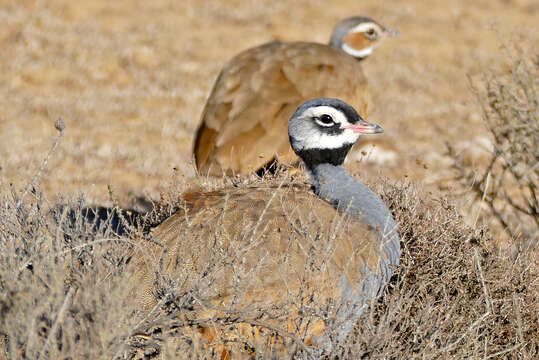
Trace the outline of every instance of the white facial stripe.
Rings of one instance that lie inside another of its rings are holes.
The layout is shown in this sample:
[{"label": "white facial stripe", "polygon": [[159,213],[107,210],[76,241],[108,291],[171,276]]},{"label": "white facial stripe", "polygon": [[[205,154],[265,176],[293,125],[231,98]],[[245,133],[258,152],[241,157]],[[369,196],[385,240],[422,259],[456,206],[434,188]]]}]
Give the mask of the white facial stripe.
[{"label": "white facial stripe", "polygon": [[348,123],[346,116],[340,111],[333,107],[329,106],[319,106],[310,108],[305,112],[305,116],[312,117],[319,117],[325,114],[330,115],[336,123],[341,124]]},{"label": "white facial stripe", "polygon": [[342,45],[343,52],[344,51],[350,55],[357,58],[363,58],[370,55],[373,51],[374,50],[374,46],[359,50],[357,50],[351,47],[348,44],[344,43]]},{"label": "white facial stripe", "polygon": [[382,29],[377,25],[373,23],[367,22],[369,23],[362,23],[357,25],[348,32],[348,34],[352,33],[361,32],[365,32],[369,30],[369,29],[373,29],[380,34],[383,33]]}]

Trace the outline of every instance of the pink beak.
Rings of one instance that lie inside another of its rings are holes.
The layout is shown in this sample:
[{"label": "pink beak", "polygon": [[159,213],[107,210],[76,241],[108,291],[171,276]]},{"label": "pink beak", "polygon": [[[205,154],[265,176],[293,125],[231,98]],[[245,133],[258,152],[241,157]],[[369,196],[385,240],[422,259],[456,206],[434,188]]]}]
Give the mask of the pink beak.
[{"label": "pink beak", "polygon": [[365,122],[358,122],[360,123],[346,125],[341,127],[341,129],[350,129],[357,133],[364,134],[370,134],[383,133],[383,128],[380,126],[376,124]]}]

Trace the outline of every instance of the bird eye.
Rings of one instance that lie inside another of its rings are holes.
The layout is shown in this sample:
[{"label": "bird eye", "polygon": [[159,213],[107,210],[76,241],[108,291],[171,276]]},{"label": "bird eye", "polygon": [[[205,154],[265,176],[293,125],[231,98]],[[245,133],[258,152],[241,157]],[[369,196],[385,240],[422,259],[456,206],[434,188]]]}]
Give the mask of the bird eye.
[{"label": "bird eye", "polygon": [[326,124],[329,124],[333,122],[333,118],[329,115],[327,114],[323,114],[320,119],[321,119],[322,122]]},{"label": "bird eye", "polygon": [[373,28],[369,28],[371,29],[368,29],[365,33],[369,39],[373,40],[377,38],[377,33]]},{"label": "bird eye", "polygon": [[326,114],[324,114],[319,117],[317,122],[321,125],[324,126],[331,126],[334,124],[334,120],[333,119],[330,115]]}]

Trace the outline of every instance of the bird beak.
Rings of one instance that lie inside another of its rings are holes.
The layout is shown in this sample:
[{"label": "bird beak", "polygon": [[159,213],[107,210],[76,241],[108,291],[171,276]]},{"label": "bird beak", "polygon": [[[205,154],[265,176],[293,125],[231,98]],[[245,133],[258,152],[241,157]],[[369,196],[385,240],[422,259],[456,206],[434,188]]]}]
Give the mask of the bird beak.
[{"label": "bird beak", "polygon": [[384,33],[386,36],[387,37],[396,37],[400,35],[400,32],[397,30],[389,28],[384,28]]},{"label": "bird beak", "polygon": [[372,134],[383,133],[383,128],[380,126],[376,124],[365,122],[358,122],[360,123],[346,125],[341,127],[341,129],[350,129],[357,133],[362,134]]}]

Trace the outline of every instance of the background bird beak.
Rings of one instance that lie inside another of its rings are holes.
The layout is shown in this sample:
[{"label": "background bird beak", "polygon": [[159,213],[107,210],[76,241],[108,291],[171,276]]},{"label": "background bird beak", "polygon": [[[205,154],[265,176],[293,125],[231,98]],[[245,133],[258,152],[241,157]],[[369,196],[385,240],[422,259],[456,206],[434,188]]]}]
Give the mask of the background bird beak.
[{"label": "background bird beak", "polygon": [[370,134],[383,133],[383,130],[384,131],[382,127],[376,124],[365,122],[359,122],[361,123],[345,125],[340,128],[343,129],[350,129],[357,133],[362,134]]},{"label": "background bird beak", "polygon": [[384,34],[388,37],[395,37],[400,35],[400,32],[397,30],[389,28],[385,28],[384,30]]}]

